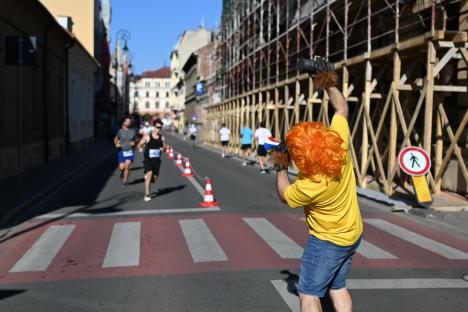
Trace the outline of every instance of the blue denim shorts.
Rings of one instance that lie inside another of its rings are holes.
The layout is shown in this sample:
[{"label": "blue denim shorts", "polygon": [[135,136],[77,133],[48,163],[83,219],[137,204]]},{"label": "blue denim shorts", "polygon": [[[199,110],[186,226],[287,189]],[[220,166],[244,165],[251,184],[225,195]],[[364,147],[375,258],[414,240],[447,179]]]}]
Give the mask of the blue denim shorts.
[{"label": "blue denim shorts", "polygon": [[338,289],[345,288],[345,280],[350,268],[353,256],[360,243],[361,239],[359,238],[356,243],[350,246],[340,246],[327,241],[318,239],[315,236],[309,235],[308,241],[301,259],[300,274],[298,286],[298,292],[301,294],[323,297],[329,289]]}]

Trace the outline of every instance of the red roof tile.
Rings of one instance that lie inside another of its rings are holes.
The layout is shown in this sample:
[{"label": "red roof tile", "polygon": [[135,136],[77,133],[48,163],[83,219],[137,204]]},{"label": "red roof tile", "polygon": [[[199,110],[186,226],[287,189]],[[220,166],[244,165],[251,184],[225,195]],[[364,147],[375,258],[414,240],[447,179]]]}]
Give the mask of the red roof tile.
[{"label": "red roof tile", "polygon": [[154,71],[147,71],[143,72],[142,77],[145,78],[170,78],[171,76],[171,71],[169,67],[163,67],[159,69]]}]

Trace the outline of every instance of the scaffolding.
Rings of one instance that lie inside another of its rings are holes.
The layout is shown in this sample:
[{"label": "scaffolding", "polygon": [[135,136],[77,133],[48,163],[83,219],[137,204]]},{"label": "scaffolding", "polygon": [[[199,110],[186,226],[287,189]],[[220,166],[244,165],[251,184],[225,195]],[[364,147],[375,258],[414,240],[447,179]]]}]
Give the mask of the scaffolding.
[{"label": "scaffolding", "polygon": [[206,134],[207,144],[219,146],[216,134],[222,123],[226,123],[233,134],[230,145],[235,149],[240,143],[239,130],[244,124],[254,128],[263,119],[276,137],[283,137],[293,125],[302,121],[321,121],[329,126],[331,115],[327,94],[315,89],[311,77],[297,73],[296,65],[299,58],[321,55],[334,62],[339,74],[341,88],[350,105],[351,154],[358,184],[362,187],[375,180],[383,193],[391,195],[397,187],[405,184],[405,176],[400,172],[397,162],[398,151],[409,145],[422,146],[431,156],[433,163],[428,179],[432,192],[437,193],[441,191],[444,176],[450,163],[456,162],[466,192],[468,173],[466,166],[467,151],[466,147],[468,114],[467,74],[468,54],[468,1],[404,0],[224,0],[217,57],[221,64],[218,73],[222,102],[209,106]]}]

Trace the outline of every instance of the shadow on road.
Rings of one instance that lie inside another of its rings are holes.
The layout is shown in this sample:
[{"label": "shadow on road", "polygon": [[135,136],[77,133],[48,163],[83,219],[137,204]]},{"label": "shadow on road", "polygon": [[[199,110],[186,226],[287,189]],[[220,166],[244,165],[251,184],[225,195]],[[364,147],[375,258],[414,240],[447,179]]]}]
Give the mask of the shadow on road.
[{"label": "shadow on road", "polygon": [[174,187],[160,188],[156,194],[158,197],[166,195],[171,193],[177,191],[183,190],[186,186],[184,183],[183,185],[179,185]]},{"label": "shadow on road", "polygon": [[5,299],[22,293],[26,291],[26,290],[21,289],[19,290],[8,289],[4,290],[5,289],[0,289],[0,300],[4,300]]},{"label": "shadow on road", "polygon": [[[283,270],[279,273],[287,275],[283,280],[287,283],[287,288],[288,292],[296,296],[299,296],[297,289],[297,285],[299,281],[299,277],[298,275],[293,273],[288,270]],[[326,297],[321,298],[321,302],[323,311],[326,312],[335,312],[335,310],[332,302],[328,292],[327,292],[325,296]]]}]

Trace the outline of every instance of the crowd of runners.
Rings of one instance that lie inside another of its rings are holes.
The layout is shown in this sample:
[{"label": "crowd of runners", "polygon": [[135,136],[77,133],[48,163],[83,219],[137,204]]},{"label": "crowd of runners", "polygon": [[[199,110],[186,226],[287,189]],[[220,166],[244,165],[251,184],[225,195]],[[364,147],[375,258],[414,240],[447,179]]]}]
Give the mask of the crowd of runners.
[{"label": "crowd of runners", "polygon": [[[161,163],[161,157],[166,148],[165,139],[162,133],[164,125],[161,119],[155,118],[151,121],[145,121],[138,130],[132,127],[132,119],[126,116],[121,123],[121,127],[117,132],[114,139],[114,144],[118,151],[118,161],[122,188],[127,186],[132,165],[135,159],[135,152],[143,153],[143,162],[145,186],[145,192],[144,201],[151,201],[151,184],[156,182],[159,175]],[[223,123],[219,131],[219,138],[221,145],[221,158],[232,157],[238,154],[242,160],[242,166],[246,166],[254,163],[253,146],[256,146],[256,153],[259,165],[260,174],[268,174],[267,153],[264,147],[265,141],[271,136],[271,132],[265,126],[265,122],[260,122],[254,132],[247,124],[240,129],[241,143],[238,148],[238,152],[230,152],[229,144],[232,133]],[[184,139],[189,138],[191,147],[196,148],[197,132],[197,128],[194,124],[190,124],[184,132]]]}]

